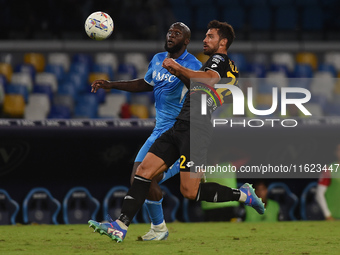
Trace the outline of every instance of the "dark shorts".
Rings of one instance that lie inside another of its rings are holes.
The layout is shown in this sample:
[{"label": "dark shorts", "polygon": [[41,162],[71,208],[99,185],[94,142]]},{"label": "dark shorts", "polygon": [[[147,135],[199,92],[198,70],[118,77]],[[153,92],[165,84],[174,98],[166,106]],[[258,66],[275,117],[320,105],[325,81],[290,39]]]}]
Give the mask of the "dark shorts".
[{"label": "dark shorts", "polygon": [[206,162],[207,151],[209,143],[204,134],[200,134],[196,132],[191,132],[194,134],[190,134],[190,125],[188,121],[181,120],[177,120],[173,127],[164,133],[154,142],[149,151],[162,159],[169,168],[173,164],[180,158],[180,171],[184,171],[188,172],[190,171],[194,172],[196,166],[200,166]]}]

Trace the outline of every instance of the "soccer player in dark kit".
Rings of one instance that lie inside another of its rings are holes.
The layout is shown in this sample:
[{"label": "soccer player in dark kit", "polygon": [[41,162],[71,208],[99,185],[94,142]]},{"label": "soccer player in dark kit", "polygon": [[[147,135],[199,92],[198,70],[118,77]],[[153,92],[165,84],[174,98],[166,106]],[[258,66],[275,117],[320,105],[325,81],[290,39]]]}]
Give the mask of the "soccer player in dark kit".
[{"label": "soccer player in dark kit", "polygon": [[[144,159],[137,169],[134,181],[124,200],[120,217],[116,220],[109,219],[109,223],[99,223],[90,219],[89,224],[99,233],[108,235],[111,239],[121,242],[125,239],[128,227],[136,213],[141,208],[148,193],[152,179],[163,172],[180,157],[180,189],[183,196],[189,199],[199,201],[216,202],[239,201],[254,208],[259,214],[263,214],[265,210],[263,203],[256,195],[250,184],[246,183],[239,189],[234,189],[215,183],[204,183],[200,181],[203,175],[202,171],[195,171],[194,167],[204,164],[212,132],[211,113],[219,106],[230,101],[231,93],[228,89],[221,88],[215,89],[215,84],[222,82],[233,85],[237,85],[238,71],[233,62],[228,58],[227,51],[235,37],[233,28],[227,23],[214,20],[209,23],[203,47],[204,53],[210,57],[199,72],[183,67],[171,58],[166,58],[163,62],[162,66],[183,81],[190,91],[186,98],[182,108],[173,127],[161,135],[152,146]],[[207,97],[207,114],[202,116],[200,107],[202,95]]]}]

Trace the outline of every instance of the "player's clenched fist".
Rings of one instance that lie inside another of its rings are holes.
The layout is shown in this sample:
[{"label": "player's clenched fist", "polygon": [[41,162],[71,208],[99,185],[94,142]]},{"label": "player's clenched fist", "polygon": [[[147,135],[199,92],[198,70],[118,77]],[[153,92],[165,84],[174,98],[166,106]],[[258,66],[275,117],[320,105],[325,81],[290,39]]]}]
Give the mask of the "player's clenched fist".
[{"label": "player's clenched fist", "polygon": [[92,92],[96,93],[99,88],[106,89],[111,89],[111,86],[109,81],[105,80],[95,80],[91,85],[92,88],[91,91]]},{"label": "player's clenched fist", "polygon": [[172,58],[165,58],[163,62],[162,67],[166,68],[170,73],[177,76],[178,67],[179,69],[180,65]]}]

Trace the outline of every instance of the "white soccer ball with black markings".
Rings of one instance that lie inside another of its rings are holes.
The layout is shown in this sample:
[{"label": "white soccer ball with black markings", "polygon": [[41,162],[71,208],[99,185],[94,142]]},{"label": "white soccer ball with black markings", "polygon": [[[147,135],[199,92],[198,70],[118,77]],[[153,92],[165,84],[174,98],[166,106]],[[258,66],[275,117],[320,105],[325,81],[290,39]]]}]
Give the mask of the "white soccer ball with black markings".
[{"label": "white soccer ball with black markings", "polygon": [[87,34],[91,39],[98,40],[98,41],[106,39],[112,34],[114,27],[114,23],[111,17],[106,13],[99,11],[95,12],[88,16],[88,17],[85,22],[85,30]]}]

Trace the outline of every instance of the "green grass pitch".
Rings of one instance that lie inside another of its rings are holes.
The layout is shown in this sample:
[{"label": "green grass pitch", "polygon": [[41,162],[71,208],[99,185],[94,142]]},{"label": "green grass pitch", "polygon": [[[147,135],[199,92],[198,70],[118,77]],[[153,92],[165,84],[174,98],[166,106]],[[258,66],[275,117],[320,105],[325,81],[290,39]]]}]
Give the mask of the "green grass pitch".
[{"label": "green grass pitch", "polygon": [[144,234],[149,228],[149,224],[131,224],[126,239],[121,243],[114,242],[105,235],[101,236],[86,225],[34,225],[0,226],[0,254],[30,254],[34,255],[57,254],[140,254],[240,254],[280,254],[284,255],[291,254],[311,255],[316,254],[340,254],[340,221],[334,222],[287,222],[265,223],[168,223],[170,234],[167,241],[147,242],[136,241],[138,236]]}]

